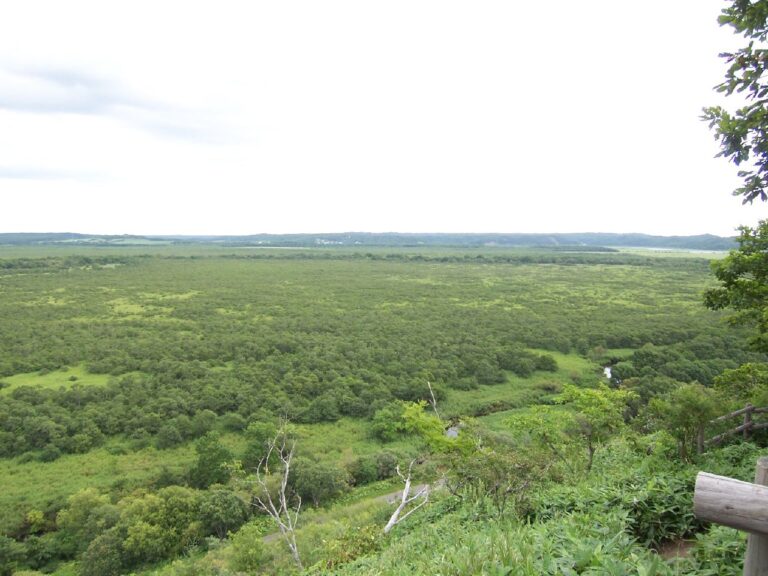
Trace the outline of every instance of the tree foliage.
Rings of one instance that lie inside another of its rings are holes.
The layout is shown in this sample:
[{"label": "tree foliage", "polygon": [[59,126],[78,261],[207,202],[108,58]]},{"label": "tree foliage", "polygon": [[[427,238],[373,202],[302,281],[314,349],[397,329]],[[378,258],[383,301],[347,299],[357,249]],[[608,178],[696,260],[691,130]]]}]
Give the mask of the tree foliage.
[{"label": "tree foliage", "polygon": [[624,414],[627,404],[634,394],[630,391],[618,389],[612,389],[602,384],[595,388],[581,388],[571,385],[566,385],[557,401],[570,407],[573,411],[573,415],[578,426],[578,434],[586,444],[588,456],[587,465],[587,471],[591,471],[595,451],[624,425]]},{"label": "tree foliage", "polygon": [[753,345],[762,350],[768,350],[768,220],[763,220],[756,228],[740,227],[741,233],[738,238],[739,248],[733,251],[724,259],[713,263],[713,271],[720,284],[717,288],[710,289],[705,294],[705,304],[712,309],[731,309],[736,312],[731,318],[733,322],[751,325],[756,328],[756,334],[752,339]]},{"label": "tree foliage", "polygon": [[756,406],[763,406],[768,405],[768,364],[762,363],[747,363],[736,369],[726,370],[714,380],[714,388],[720,391],[722,396],[730,399],[738,403],[740,407],[747,403],[751,403]]},{"label": "tree foliage", "polygon": [[[564,409],[546,405],[534,407],[524,413],[514,415],[507,421],[510,428],[517,436],[527,436],[533,447],[547,451],[573,473],[580,469],[591,470],[596,450],[624,426],[624,413],[627,409],[627,404],[635,396],[630,390],[612,389],[603,384],[595,388],[582,388],[567,384],[556,400]],[[581,465],[574,449],[578,447],[586,450],[586,461]]]},{"label": "tree foliage", "polygon": [[293,491],[305,501],[310,501],[316,506],[333,499],[343,493],[348,487],[348,479],[345,470],[335,465],[314,461],[308,458],[297,458],[289,479],[289,485]]},{"label": "tree foliage", "polygon": [[724,81],[716,87],[717,91],[728,96],[738,93],[747,103],[732,112],[720,106],[705,108],[703,118],[708,121],[721,145],[719,156],[726,157],[739,167],[739,174],[744,183],[734,191],[734,195],[742,196],[744,203],[768,199],[768,129],[768,84],[764,75],[768,69],[768,50],[764,47],[768,30],[768,0],[733,0],[724,10],[719,18],[720,25],[728,25],[748,40],[748,44],[736,51],[721,54],[728,65]]},{"label": "tree foliage", "polygon": [[666,429],[678,442],[680,458],[685,459],[697,451],[697,444],[703,440],[702,434],[709,421],[720,414],[722,401],[712,389],[705,387],[698,383],[692,383],[679,386],[664,396],[652,399],[649,405],[650,412],[655,415],[662,427]]},{"label": "tree foliage", "polygon": [[192,485],[198,488],[206,488],[214,484],[225,484],[230,476],[230,471],[225,465],[233,460],[231,452],[221,444],[219,433],[210,432],[197,441],[195,448],[198,460],[190,472],[190,480]]}]

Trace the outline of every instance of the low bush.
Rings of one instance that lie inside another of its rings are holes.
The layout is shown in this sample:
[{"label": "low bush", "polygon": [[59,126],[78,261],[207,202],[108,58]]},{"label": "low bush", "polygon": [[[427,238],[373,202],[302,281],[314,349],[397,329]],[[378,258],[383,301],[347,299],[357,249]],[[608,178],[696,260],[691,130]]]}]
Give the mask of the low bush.
[{"label": "low bush", "polygon": [[231,566],[234,570],[246,572],[253,572],[259,569],[265,562],[268,557],[263,542],[263,528],[261,524],[256,522],[252,522],[242,526],[231,538],[230,557],[230,562]]}]

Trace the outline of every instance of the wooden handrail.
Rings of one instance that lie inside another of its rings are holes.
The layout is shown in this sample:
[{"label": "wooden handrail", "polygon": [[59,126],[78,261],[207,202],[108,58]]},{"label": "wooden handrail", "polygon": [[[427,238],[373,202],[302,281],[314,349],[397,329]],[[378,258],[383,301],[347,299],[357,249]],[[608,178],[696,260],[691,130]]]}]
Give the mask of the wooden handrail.
[{"label": "wooden handrail", "polygon": [[711,438],[706,443],[718,443],[730,435],[737,434],[744,431],[750,429],[752,429],[756,426],[750,422],[750,423],[743,424]]},{"label": "wooden handrail", "polygon": [[[735,411],[731,413],[718,417],[710,421],[710,423],[715,423],[739,416],[749,412],[753,412],[757,409],[750,404],[747,405],[747,406],[741,409]],[[767,410],[765,409],[759,409],[762,410]]]},{"label": "wooden handrail", "polygon": [[753,533],[768,534],[768,519],[766,515],[766,506],[768,506],[768,487],[758,485],[700,471],[696,479],[694,498],[694,513],[697,518]]},{"label": "wooden handrail", "polygon": [[765,576],[768,572],[768,458],[763,457],[758,460],[755,475],[754,483],[741,482],[735,479],[701,472],[697,475],[694,496],[694,513],[697,518],[749,532],[747,549],[744,562],[743,576]]},{"label": "wooden handrail", "polygon": [[699,450],[700,454],[704,445],[711,445],[719,443],[729,436],[740,433],[744,434],[745,439],[747,439],[751,431],[768,428],[768,423],[755,423],[752,418],[752,415],[757,414],[768,413],[768,407],[756,407],[748,403],[745,407],[709,421],[710,425],[720,423],[732,418],[743,416],[743,423],[711,438],[702,443],[700,439]]}]

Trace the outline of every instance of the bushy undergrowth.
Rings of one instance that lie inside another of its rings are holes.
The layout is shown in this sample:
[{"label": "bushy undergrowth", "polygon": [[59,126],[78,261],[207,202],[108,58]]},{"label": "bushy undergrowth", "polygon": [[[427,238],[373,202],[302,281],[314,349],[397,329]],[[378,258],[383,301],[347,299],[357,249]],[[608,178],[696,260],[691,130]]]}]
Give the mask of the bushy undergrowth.
[{"label": "bushy undergrowth", "polygon": [[[667,459],[674,446],[664,435],[649,437],[620,437],[611,442],[596,461],[592,473],[575,480],[553,482],[534,491],[524,516],[507,513],[499,517],[491,499],[469,492],[453,496],[446,491],[435,492],[431,503],[385,537],[380,531],[391,508],[378,498],[309,513],[298,535],[307,576],[439,575],[444,576],[634,575],[641,576],[735,576],[741,573],[746,535],[728,528],[704,526],[693,517],[691,497],[694,477],[698,469],[748,479],[761,449],[751,444],[733,445],[707,454],[694,464],[676,464]],[[149,572],[169,576],[208,574],[222,576],[238,574],[298,574],[280,540],[261,542],[264,527],[246,525],[221,548],[201,557],[174,562],[161,572]],[[656,551],[678,548],[689,549],[686,557],[665,559]]]},{"label": "bushy undergrowth", "polygon": [[[638,439],[616,439],[606,449],[592,474],[573,484],[555,484],[535,495],[530,516],[531,520],[546,521],[571,512],[607,513],[619,509],[626,513],[628,533],[640,543],[648,547],[656,548],[665,541],[688,537],[701,528],[701,524],[693,515],[692,498],[696,472],[692,467],[670,462],[666,456],[671,447],[665,436],[644,438],[638,446]],[[657,452],[651,455],[643,454],[643,450]]]},{"label": "bushy undergrowth", "polygon": [[[530,514],[524,518],[505,517],[497,521],[482,501],[462,501],[456,497],[443,498],[384,543],[380,552],[359,558],[333,570],[317,570],[317,574],[362,575],[387,574],[494,575],[521,576],[550,574],[707,576],[741,574],[746,538],[741,532],[725,528],[705,526],[693,517],[692,498],[696,470],[703,469],[742,478],[750,476],[760,449],[752,444],[736,445],[712,452],[693,465],[674,464],[667,459],[666,451],[673,449],[665,437],[647,439],[619,439],[611,444],[591,475],[569,485],[557,483],[538,491],[531,499]],[[668,542],[688,539],[691,550],[688,556],[666,560],[656,553]],[[645,453],[651,446],[657,451],[653,456]]]},{"label": "bushy undergrowth", "polygon": [[534,576],[545,574],[672,574],[658,557],[638,544],[628,533],[627,513],[616,511],[608,514],[584,513],[567,514],[547,522],[526,523],[511,519],[481,522],[469,525],[461,520],[461,515],[449,515],[432,524],[422,526],[396,541],[382,555],[361,559],[348,565],[337,574],[389,574],[393,575],[434,574],[457,576],[480,574]]}]

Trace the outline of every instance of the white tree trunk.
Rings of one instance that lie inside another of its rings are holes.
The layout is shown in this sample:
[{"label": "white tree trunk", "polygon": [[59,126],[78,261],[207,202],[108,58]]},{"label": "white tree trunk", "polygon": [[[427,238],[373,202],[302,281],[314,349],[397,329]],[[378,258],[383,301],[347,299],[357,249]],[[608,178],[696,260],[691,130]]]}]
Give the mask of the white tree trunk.
[{"label": "white tree trunk", "polygon": [[[262,458],[255,472],[255,482],[257,491],[254,496],[256,506],[268,514],[276,523],[282,537],[288,546],[294,561],[300,571],[303,567],[296,540],[295,531],[301,506],[301,498],[297,496],[297,503],[295,508],[291,507],[288,501],[288,482],[291,464],[295,448],[295,442],[291,442],[289,448],[287,438],[287,422],[283,422],[275,436],[268,444],[268,450],[266,456]],[[282,464],[279,492],[276,496],[276,503],[270,491],[266,480],[269,474],[267,464],[273,452],[277,455]]]},{"label": "white tree trunk", "polygon": [[[393,527],[407,518],[407,517],[427,503],[429,495],[429,486],[422,486],[414,495],[410,496],[411,486],[411,478],[414,461],[410,462],[407,476],[403,476],[398,465],[397,472],[404,483],[404,488],[401,494],[400,503],[390,518],[383,530],[385,534],[389,533]],[[403,515],[404,510],[412,503],[418,500],[422,500],[419,504],[411,508],[408,512]]]}]

